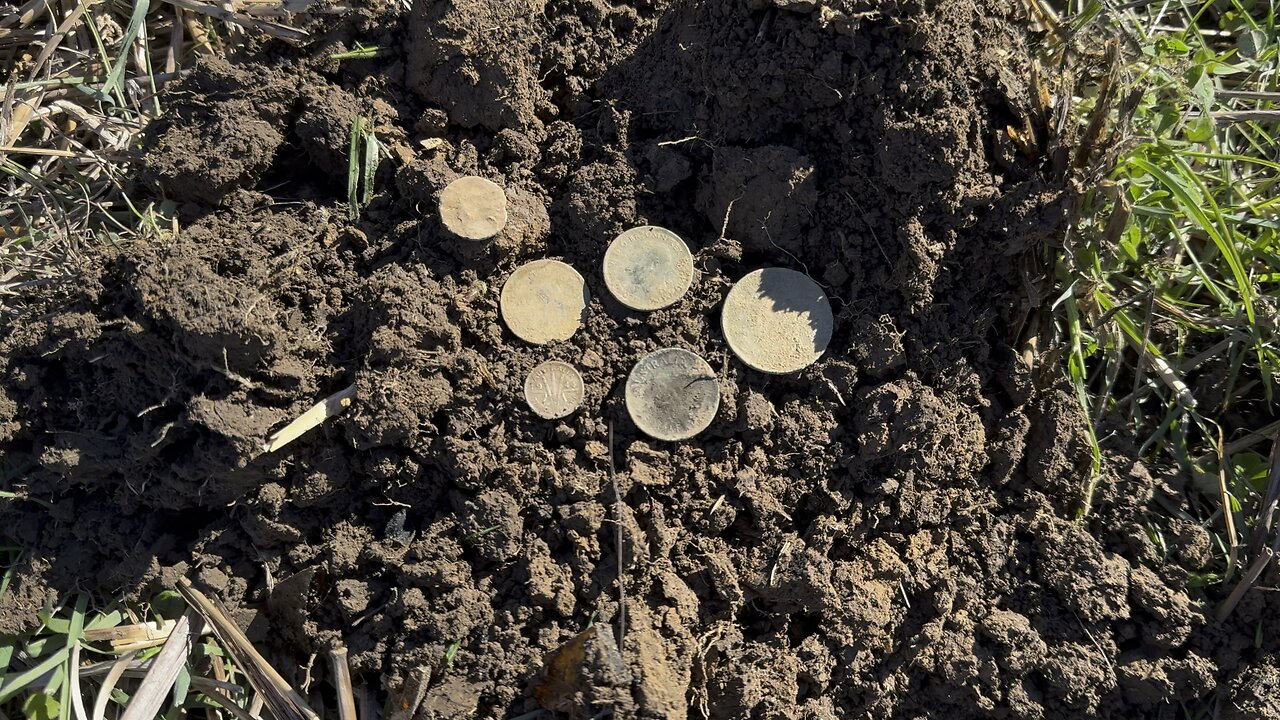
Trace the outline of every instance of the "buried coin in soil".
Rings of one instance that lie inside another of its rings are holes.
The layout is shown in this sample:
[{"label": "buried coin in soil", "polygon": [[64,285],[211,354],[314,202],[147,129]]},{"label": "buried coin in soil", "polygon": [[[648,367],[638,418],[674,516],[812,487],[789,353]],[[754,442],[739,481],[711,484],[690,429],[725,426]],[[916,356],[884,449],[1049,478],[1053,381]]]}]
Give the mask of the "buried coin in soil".
[{"label": "buried coin in soil", "polygon": [[477,241],[489,239],[499,233],[506,224],[508,218],[506,197],[502,188],[490,180],[476,176],[466,176],[453,181],[443,189],[439,198],[439,211],[442,222],[447,230],[460,237]]},{"label": "buried coin in soil", "polygon": [[688,290],[692,282],[694,271],[692,255],[683,240],[670,230],[655,226],[641,226],[624,231],[609,246],[604,256],[602,273],[607,286],[613,296],[629,308],[645,311],[661,309],[678,301]]},{"label": "buried coin in soil", "polygon": [[566,362],[552,360],[541,363],[531,371],[526,378],[523,389],[526,402],[534,413],[545,419],[558,419],[568,416],[581,406],[584,396],[584,384],[581,376],[575,368]]},{"label": "buried coin in soil", "polygon": [[834,323],[829,301],[819,285],[806,275],[786,268],[764,268],[747,274],[733,286],[725,299],[722,311],[722,331],[733,353],[749,367],[766,373],[783,374],[799,371],[816,361],[826,349],[831,337]]},{"label": "buried coin in soil", "polygon": [[627,411],[638,428],[655,439],[672,441],[688,439],[706,429],[715,418],[720,402],[719,383],[709,364],[697,354],[680,348],[665,348],[647,354],[638,361],[628,376],[625,388],[625,398]]},{"label": "buried coin in soil", "polygon": [[560,261],[546,259],[530,262],[516,269],[503,286],[500,297],[500,313],[511,332],[521,339],[534,344],[545,344],[570,338],[583,325],[589,294],[584,279],[574,268]]}]

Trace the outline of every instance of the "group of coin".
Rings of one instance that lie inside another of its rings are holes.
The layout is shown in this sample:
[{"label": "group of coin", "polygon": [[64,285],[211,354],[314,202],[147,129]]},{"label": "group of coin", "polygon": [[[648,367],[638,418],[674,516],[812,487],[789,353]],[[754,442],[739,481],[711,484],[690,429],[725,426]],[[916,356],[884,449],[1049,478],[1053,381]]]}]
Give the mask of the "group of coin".
[{"label": "group of coin", "polygon": [[[731,350],[745,365],[768,374],[794,373],[818,360],[832,337],[833,318],[828,299],[819,286],[805,274],[777,267],[755,270],[738,281],[727,294],[721,312],[722,331]],[[710,426],[720,406],[720,388],[715,374],[704,358],[683,348],[659,348],[641,358],[629,373],[625,388],[625,403],[636,427],[655,439],[673,441],[691,438]],[[615,238],[604,254],[602,272],[607,289],[620,303],[634,310],[648,312],[672,306],[689,291],[695,276],[693,257],[686,243],[672,231],[654,225],[628,229]],[[506,325],[520,339],[538,345],[567,340],[582,326],[590,296],[584,277],[571,266],[558,260],[540,259],[519,266],[502,286],[498,308]],[[455,235],[473,241],[489,240],[507,224],[506,198],[501,186],[483,178],[468,176],[454,181],[441,192],[439,211],[444,226]],[[583,403],[585,387],[580,373],[569,363],[553,360],[538,364],[524,380],[524,397],[535,415],[555,420],[572,414]]]}]

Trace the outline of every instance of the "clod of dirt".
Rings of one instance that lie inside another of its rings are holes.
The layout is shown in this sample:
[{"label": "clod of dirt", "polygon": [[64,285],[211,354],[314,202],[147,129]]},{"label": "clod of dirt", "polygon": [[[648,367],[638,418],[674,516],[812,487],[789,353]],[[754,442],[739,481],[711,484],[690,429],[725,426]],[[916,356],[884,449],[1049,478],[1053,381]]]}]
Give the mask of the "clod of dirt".
[{"label": "clod of dirt", "polygon": [[506,127],[529,128],[540,125],[536,111],[546,103],[546,94],[538,82],[535,43],[539,35],[535,26],[543,12],[544,0],[535,0],[531,3],[495,3],[484,0],[465,0],[451,3],[415,2],[409,20],[408,85],[425,101],[444,108],[453,122],[464,127],[482,126],[495,131]]},{"label": "clod of dirt", "polygon": [[607,706],[615,708],[615,713],[626,713],[633,710],[630,694],[631,674],[619,651],[609,625],[597,624],[580,633],[548,655],[545,660],[542,675],[535,687],[534,693],[542,707],[549,710],[569,712],[592,706]]},{"label": "clod of dirt", "polygon": [[1256,665],[1248,669],[1232,682],[1228,699],[1222,715],[1225,720],[1267,720],[1280,716],[1280,665],[1273,657],[1263,659]]},{"label": "clod of dirt", "polygon": [[254,186],[276,157],[277,151],[286,140],[282,129],[297,97],[296,85],[274,73],[265,78],[251,70],[234,65],[219,55],[207,55],[199,60],[190,91],[199,93],[207,101],[199,107],[173,107],[148,128],[148,151],[141,164],[140,177],[169,197],[215,205],[235,189]]},{"label": "clod of dirt", "polygon": [[747,250],[765,252],[776,248],[794,253],[801,252],[818,197],[814,162],[793,148],[780,146],[764,146],[752,148],[725,147],[716,151],[698,203],[712,227],[724,227],[728,235],[742,241]]},{"label": "clod of dirt", "polygon": [[302,147],[310,161],[317,169],[331,178],[334,184],[344,188],[349,168],[349,157],[352,127],[360,111],[358,100],[351,94],[339,88],[326,85],[307,88],[303,91],[301,105],[295,124],[296,132]]}]

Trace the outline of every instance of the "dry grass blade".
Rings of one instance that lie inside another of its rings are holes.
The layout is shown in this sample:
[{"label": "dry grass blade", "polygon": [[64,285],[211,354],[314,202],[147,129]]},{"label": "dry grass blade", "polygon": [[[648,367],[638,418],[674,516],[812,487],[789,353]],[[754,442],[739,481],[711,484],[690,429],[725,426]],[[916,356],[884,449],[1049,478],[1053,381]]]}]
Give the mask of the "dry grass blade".
[{"label": "dry grass blade", "polygon": [[1225,575],[1228,579],[1237,567],[1239,560],[1239,549],[1238,538],[1234,518],[1233,505],[1226,479],[1226,457],[1223,451],[1225,444],[1222,429],[1218,425],[1217,430],[1218,441],[1216,446],[1218,475],[1218,488],[1228,546],[1228,563]]},{"label": "dry grass blade", "polygon": [[258,696],[277,720],[319,720],[318,716],[307,704],[305,700],[265,659],[248,640],[243,633],[216,602],[194,588],[190,582],[183,578],[178,580],[177,590],[191,606],[198,613],[209,623],[220,643],[242,669]]},{"label": "dry grass blade", "polygon": [[117,683],[133,660],[136,653],[130,651],[113,663],[104,680],[95,701],[92,714],[92,720],[105,720],[105,712],[112,693]]},{"label": "dry grass blade", "polygon": [[344,646],[330,650],[329,657],[333,674],[335,687],[338,697],[339,720],[357,720],[357,715],[348,660],[348,651]]},{"label": "dry grass blade", "polygon": [[1224,622],[1236,608],[1247,592],[1253,588],[1264,570],[1268,567],[1275,556],[1275,552],[1270,548],[1264,548],[1256,558],[1240,581],[1220,606],[1216,614],[1216,619],[1218,623]]},{"label": "dry grass blade", "polygon": [[175,619],[153,623],[139,623],[85,631],[84,638],[86,642],[109,642],[115,651],[139,650],[163,644],[177,625]]},{"label": "dry grass blade", "polygon": [[1250,552],[1257,553],[1275,530],[1277,512],[1280,511],[1280,429],[1274,436],[1270,460],[1270,467],[1267,491],[1259,507],[1259,513],[1250,542]]},{"label": "dry grass blade", "polygon": [[163,0],[166,2],[181,8],[256,30],[273,37],[295,43],[303,42],[309,38],[309,34],[301,30],[277,23],[267,21],[217,5],[196,0]]},{"label": "dry grass blade", "polygon": [[78,639],[73,645],[69,663],[69,692],[76,720],[88,720],[88,716],[85,710],[80,680],[81,676],[80,657],[80,643]]},{"label": "dry grass blade", "polygon": [[187,661],[191,644],[203,623],[198,614],[190,610],[178,620],[151,668],[127,706],[122,720],[151,720],[159,715],[165,700]]}]

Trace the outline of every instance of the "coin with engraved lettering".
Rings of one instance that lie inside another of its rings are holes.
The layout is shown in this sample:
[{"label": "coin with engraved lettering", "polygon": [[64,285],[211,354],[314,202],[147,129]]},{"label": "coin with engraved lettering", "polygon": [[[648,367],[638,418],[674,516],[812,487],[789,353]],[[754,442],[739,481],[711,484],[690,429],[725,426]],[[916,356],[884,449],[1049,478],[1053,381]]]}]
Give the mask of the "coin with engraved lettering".
[{"label": "coin with engraved lettering", "polygon": [[499,233],[507,223],[507,201],[503,189],[494,182],[478,176],[464,176],[447,185],[439,196],[439,210],[442,223],[452,233],[466,239],[478,241],[488,239]]},{"label": "coin with engraved lettering", "polygon": [[584,385],[581,375],[574,367],[564,362],[552,360],[543,362],[532,370],[526,378],[524,385],[525,400],[534,413],[545,419],[558,419],[568,416],[581,406],[584,396]]},{"label": "coin with engraved lettering", "polygon": [[603,278],[612,295],[624,305],[635,310],[649,311],[667,307],[678,301],[689,290],[694,274],[693,258],[685,242],[672,231],[656,226],[641,226],[629,229],[617,236],[607,249],[603,261]]},{"label": "coin with engraved lettering", "polygon": [[715,418],[720,402],[720,388],[717,378],[708,363],[697,354],[680,348],[665,348],[647,354],[636,363],[628,377],[625,388],[625,400],[629,415],[639,429],[655,439],[671,441],[688,439],[706,429]]},{"label": "coin with engraved lettering", "polygon": [[732,287],[725,299],[722,310],[722,331],[732,351],[745,364],[762,372],[780,374],[796,372],[813,363],[822,355],[830,341],[834,322],[829,300],[820,286],[805,274],[785,268],[772,267],[754,271],[745,276]]},{"label": "coin with engraved lettering", "polygon": [[509,329],[519,338],[534,344],[545,344],[570,338],[581,326],[585,317],[589,295],[584,279],[574,268],[560,261],[545,259],[531,262],[521,266],[512,273],[502,288],[499,300],[500,312]]}]

